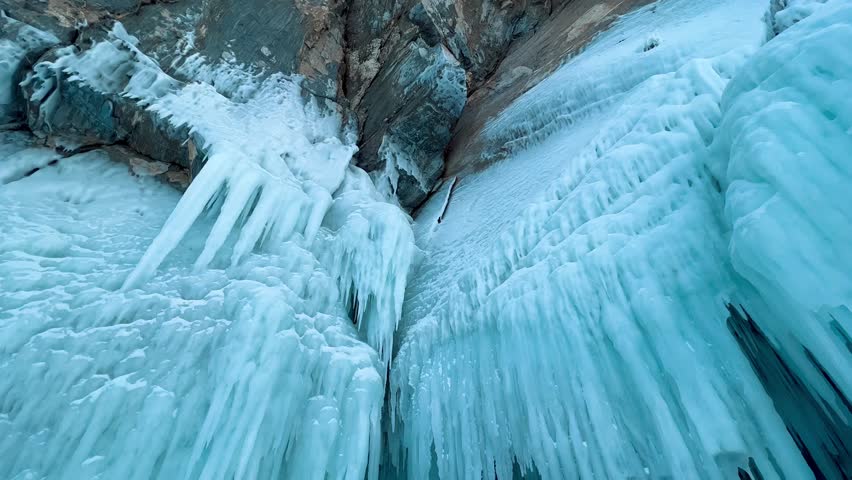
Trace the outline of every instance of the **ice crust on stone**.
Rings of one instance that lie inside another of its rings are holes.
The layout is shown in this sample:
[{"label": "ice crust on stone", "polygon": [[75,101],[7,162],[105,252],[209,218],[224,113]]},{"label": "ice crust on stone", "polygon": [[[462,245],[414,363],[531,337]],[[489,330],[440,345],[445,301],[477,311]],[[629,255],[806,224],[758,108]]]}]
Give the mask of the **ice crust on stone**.
[{"label": "ice crust on stone", "polygon": [[[126,290],[139,285],[151,276],[204,212],[217,216],[203,249],[194,263],[198,271],[211,265],[219,254],[227,253],[233,266],[260,245],[274,252],[287,241],[294,241],[310,249],[334,203],[334,232],[324,231],[325,242],[313,250],[318,257],[331,261],[325,266],[336,273],[349,302],[355,304],[371,344],[387,359],[400,312],[413,240],[408,220],[402,212],[392,211],[350,163],[355,150],[353,135],[343,129],[339,115],[303,98],[298,80],[275,74],[257,85],[224,95],[209,83],[182,84],[162,72],[157,64],[136,48],[137,41],[117,23],[106,40],[79,54],[69,47],[56,61],[39,63],[36,74],[44,76],[68,75],[69,81],[82,81],[103,92],[116,93],[137,100],[160,118],[177,126],[187,126],[206,156],[203,167],[125,284]],[[228,77],[230,70],[212,70],[195,67],[206,78]],[[43,82],[42,90],[56,96],[51,82]],[[51,113],[48,108],[43,114],[48,124]],[[336,262],[346,259],[354,263],[343,265]],[[353,226],[360,221],[366,222],[364,227]]]},{"label": "ice crust on stone", "polygon": [[111,164],[97,152],[54,161],[49,150],[13,148],[0,160],[5,186],[0,188],[4,223],[0,255],[9,275],[4,274],[0,324],[5,339],[0,358],[0,433],[5,460],[0,467],[0,477],[143,478],[377,478],[380,447],[380,420],[386,372],[414,243],[408,216],[384,201],[364,172],[349,165],[355,148],[338,115],[302,97],[298,80],[276,75],[230,98],[206,83],[185,83],[169,77],[137,47],[137,41],[117,23],[106,39],[83,51],[68,46],[34,68],[44,100],[40,116],[49,126],[59,75],[102,92],[134,99],[164,122],[187,127],[207,159],[182,198],[151,180],[133,179],[125,166]]},{"label": "ice crust on stone", "polygon": [[[4,38],[0,38],[0,125],[16,120],[17,114],[17,105],[19,75],[27,56],[59,43],[59,39],[53,35],[17,21],[6,16],[5,12],[0,9],[0,26],[3,30]],[[8,34],[11,38],[6,38]]]},{"label": "ice crust on stone", "polygon": [[[399,350],[393,361],[390,382],[389,457],[399,473],[410,478],[513,478],[743,478],[813,478],[812,468],[831,478],[842,478],[852,415],[848,408],[850,369],[849,259],[842,246],[852,230],[845,207],[849,191],[850,105],[847,93],[852,72],[844,47],[852,40],[848,27],[849,2],[831,0],[764,46],[766,2],[667,0],[628,15],[581,54],[518,101],[488,126],[493,139],[514,141],[509,159],[474,177],[460,180],[441,223],[437,224],[446,197],[442,191],[424,207],[415,230],[427,258],[409,281]],[[746,308],[774,345],[794,358],[795,374],[825,403],[837,431],[788,432],[789,416],[782,416],[727,326],[728,302]],[[646,52],[641,45],[652,34],[659,44]],[[536,192],[541,183],[555,177],[543,195]]]}]

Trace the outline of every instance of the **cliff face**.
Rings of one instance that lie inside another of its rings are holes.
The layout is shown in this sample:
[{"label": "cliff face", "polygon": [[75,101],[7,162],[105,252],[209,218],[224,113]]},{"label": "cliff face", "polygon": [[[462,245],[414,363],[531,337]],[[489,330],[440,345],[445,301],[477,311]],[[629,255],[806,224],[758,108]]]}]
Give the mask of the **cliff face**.
[{"label": "cliff face", "polygon": [[[118,20],[138,42],[137,49],[159,62],[162,69],[179,81],[204,81],[232,99],[247,95],[244,79],[262,81],[276,74],[301,76],[304,94],[330,109],[339,110],[359,133],[357,164],[372,174],[378,186],[411,212],[423,202],[443,176],[468,172],[494,159],[481,135],[487,121],[578,49],[613,18],[643,1],[638,0],[574,1],[563,0],[485,1],[411,0],[249,0],[178,0],[167,2],[135,0],[104,0],[86,3],[85,8],[66,0],[0,0],[0,8],[20,26],[31,26],[55,37],[54,41],[28,46],[15,65],[20,78],[49,46],[86,49]],[[77,145],[121,142],[154,159],[197,171],[203,161],[203,149],[186,129],[168,128],[129,98],[78,85],[60,88],[68,80],[58,73],[54,87],[62,91],[61,114],[47,122],[39,116],[46,95],[35,95],[34,84],[10,94],[18,103],[10,112],[26,112],[26,121],[36,133],[48,140],[71,137]],[[4,28],[2,37],[17,42],[14,28]],[[43,61],[55,59],[55,52],[48,52]]]}]

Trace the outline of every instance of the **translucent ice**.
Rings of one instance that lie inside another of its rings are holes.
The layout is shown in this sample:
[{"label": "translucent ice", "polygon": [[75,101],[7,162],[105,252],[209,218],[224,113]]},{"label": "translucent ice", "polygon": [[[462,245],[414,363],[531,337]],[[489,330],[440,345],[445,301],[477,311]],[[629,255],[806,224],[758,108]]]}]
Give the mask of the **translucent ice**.
[{"label": "translucent ice", "polygon": [[[514,475],[549,478],[771,478],[812,478],[813,456],[823,469],[821,474],[841,478],[843,461],[850,414],[844,400],[850,371],[847,254],[837,249],[852,232],[844,207],[852,183],[849,174],[849,83],[852,73],[843,49],[850,43],[845,17],[850,2],[829,2],[764,46],[766,2],[698,2],[671,0],[657,3],[629,16],[488,125],[493,139],[511,139],[511,157],[482,174],[459,181],[440,224],[436,224],[447,196],[436,195],[417,218],[427,258],[412,279],[404,307],[403,334],[391,373],[390,457],[399,471],[411,478],[510,478]],[[728,329],[729,301],[745,306],[772,341],[796,350],[797,374],[828,403],[837,427],[814,432],[822,444],[803,441],[763,387],[763,380]],[[545,178],[558,175],[542,195],[527,177]],[[645,51],[644,42],[653,35],[658,47]]]},{"label": "translucent ice", "polygon": [[364,172],[348,165],[355,148],[337,116],[302,98],[298,80],[275,76],[245,95],[231,99],[204,83],[184,84],[164,74],[118,23],[108,38],[82,52],[68,47],[35,67],[45,98],[41,115],[49,125],[57,75],[141,103],[161,121],[187,126],[207,156],[204,167],[182,197],[149,179],[134,179],[125,166],[111,163],[98,152],[58,160],[49,150],[10,148],[0,160],[0,214],[3,218],[0,257],[3,272],[0,305],[0,453],[0,478],[15,478],[348,478],[377,477],[380,446],[380,419],[387,365],[401,308],[413,240],[407,215],[383,201]]}]

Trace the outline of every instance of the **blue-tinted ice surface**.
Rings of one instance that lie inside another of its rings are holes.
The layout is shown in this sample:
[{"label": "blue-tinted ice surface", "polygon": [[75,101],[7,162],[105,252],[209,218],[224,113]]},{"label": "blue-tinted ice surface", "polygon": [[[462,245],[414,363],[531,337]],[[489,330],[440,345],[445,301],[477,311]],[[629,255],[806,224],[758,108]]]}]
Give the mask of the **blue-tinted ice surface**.
[{"label": "blue-tinted ice surface", "polygon": [[[550,478],[619,479],[842,478],[850,475],[852,285],[851,222],[852,152],[852,5],[848,0],[661,0],[622,19],[587,48],[492,121],[486,133],[510,157],[432,197],[410,229],[405,214],[386,202],[365,173],[348,165],[355,144],[337,116],[304,101],[293,79],[274,77],[265,83],[194,57],[184,68],[202,83],[184,84],[166,76],[120,26],[85,53],[70,49],[35,67],[32,81],[48,88],[59,73],[106,93],[132,97],[172,124],[190,126],[208,155],[207,164],[183,196],[150,177],[138,177],[99,150],[64,158],[18,131],[0,134],[0,479],[377,478],[381,469],[386,478]],[[415,236],[422,253],[417,270],[406,283]],[[0,51],[19,59],[19,47],[7,41]],[[40,113],[49,123],[51,101]]]},{"label": "blue-tinted ice surface", "polygon": [[179,194],[153,180],[132,178],[125,167],[96,152],[67,158],[32,175],[0,187],[2,291],[0,298],[0,379],[0,451],[4,452],[0,473],[1,478],[277,478],[279,474],[294,478],[362,477],[376,439],[383,390],[378,355],[359,336],[342,305],[334,279],[324,272],[311,252],[292,243],[279,254],[251,255],[237,267],[197,271],[191,265],[203,246],[202,234],[189,235],[158,272],[138,289],[121,291],[120,287],[179,200]]},{"label": "blue-tinted ice surface", "polygon": [[117,23],[107,39],[82,52],[66,46],[54,61],[38,63],[27,80],[43,100],[38,117],[50,126],[60,75],[106,94],[133,98],[173,125],[187,125],[203,143],[207,163],[183,196],[149,177],[136,178],[125,165],[112,162],[100,151],[63,158],[14,132],[5,134],[0,159],[0,339],[0,478],[361,478],[378,476],[380,422],[386,373],[413,244],[408,217],[378,193],[365,172],[348,165],[355,147],[341,128],[340,118],[301,98],[297,80],[275,76],[250,92],[228,97],[204,83],[183,84],[169,77],[136,47],[136,41]]},{"label": "blue-tinted ice surface", "polygon": [[[426,478],[430,471],[444,478],[507,478],[523,473],[550,478],[737,478],[743,472],[754,478],[841,478],[851,474],[852,414],[847,400],[852,394],[850,239],[852,79],[852,5],[849,1],[783,2],[770,12],[764,1],[701,2],[672,0],[658,2],[624,18],[586,50],[492,121],[487,134],[516,150],[507,160],[457,183],[441,223],[446,194],[430,200],[417,220],[418,242],[427,253],[408,286],[399,351],[391,367],[390,458],[409,478]],[[648,37],[658,46],[647,51]]]}]

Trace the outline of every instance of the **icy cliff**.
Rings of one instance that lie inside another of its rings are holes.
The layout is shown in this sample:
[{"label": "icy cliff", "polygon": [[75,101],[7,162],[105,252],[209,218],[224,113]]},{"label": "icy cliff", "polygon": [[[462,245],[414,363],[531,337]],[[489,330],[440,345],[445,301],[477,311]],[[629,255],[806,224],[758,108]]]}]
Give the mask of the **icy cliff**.
[{"label": "icy cliff", "polygon": [[[847,0],[658,0],[613,20],[608,2],[395,2],[264,4],[246,14],[229,1],[186,2],[140,11],[103,29],[80,27],[78,40],[69,44],[67,20],[124,16],[134,5],[92,5],[78,11],[51,2],[49,20],[23,6],[9,14],[61,23],[53,34],[4,15],[0,22],[0,303],[0,479],[330,478],[839,479],[852,477],[852,292],[851,215],[852,153],[852,3]],[[488,76],[521,35],[552,31],[549,16],[577,18],[572,27],[612,25],[524,94],[513,76],[502,83]],[[467,95],[516,90],[520,96],[497,112],[468,114],[490,118],[481,128],[452,132]],[[452,153],[458,177],[444,178],[422,207],[407,215],[438,179],[451,135],[476,135],[450,143],[475,147]],[[271,18],[297,27],[281,38],[226,39],[243,24],[272,36]],[[169,185],[177,168],[190,182],[182,194]],[[276,52],[284,38],[297,42],[298,51]],[[173,52],[154,37],[176,34]]]},{"label": "icy cliff", "polygon": [[[852,231],[848,212],[850,131],[848,94],[851,69],[844,47],[851,39],[848,2],[832,2],[811,8],[767,44],[765,2],[707,2],[661,1],[626,17],[578,56],[492,121],[486,132],[514,154],[483,173],[465,178],[430,201],[418,218],[418,239],[428,255],[408,286],[402,338],[391,376],[390,447],[394,465],[408,477],[505,478],[526,474],[552,478],[844,478],[850,473],[849,342],[849,276],[845,252],[835,250]],[[751,313],[753,331],[743,333],[744,313],[726,308],[730,303]],[[772,12],[788,20],[801,4]]]}]

